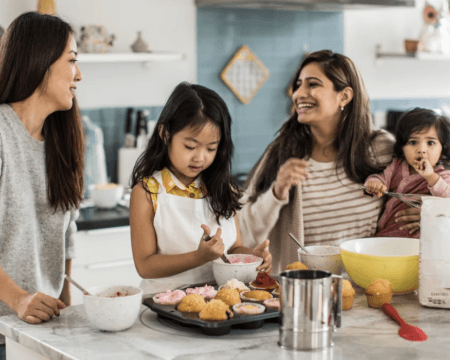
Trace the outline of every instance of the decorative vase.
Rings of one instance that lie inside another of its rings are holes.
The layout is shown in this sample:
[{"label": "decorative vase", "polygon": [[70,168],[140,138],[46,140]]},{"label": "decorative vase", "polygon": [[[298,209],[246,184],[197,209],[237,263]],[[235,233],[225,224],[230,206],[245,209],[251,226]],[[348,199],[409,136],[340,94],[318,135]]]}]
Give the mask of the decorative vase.
[{"label": "decorative vase", "polygon": [[140,53],[145,52],[149,52],[149,48],[148,45],[142,38],[141,32],[139,30],[138,35],[138,36],[135,42],[130,46],[133,52]]},{"label": "decorative vase", "polygon": [[44,14],[52,15],[56,15],[56,9],[55,0],[38,0],[37,9],[38,12]]}]

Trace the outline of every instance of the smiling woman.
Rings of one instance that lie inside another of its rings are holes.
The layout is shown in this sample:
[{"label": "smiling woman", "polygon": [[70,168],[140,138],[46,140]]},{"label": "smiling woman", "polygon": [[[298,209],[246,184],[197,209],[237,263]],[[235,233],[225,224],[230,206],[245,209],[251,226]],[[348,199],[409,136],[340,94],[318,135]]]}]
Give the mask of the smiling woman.
[{"label": "smiling woman", "polygon": [[39,323],[59,314],[59,310],[70,304],[70,291],[63,278],[65,272],[69,275],[73,250],[73,236],[76,229],[75,220],[78,215],[77,209],[82,199],[83,187],[84,145],[79,112],[74,93],[77,82],[81,80],[81,74],[76,63],[77,49],[71,26],[57,17],[30,12],[21,15],[9,26],[1,40],[0,65],[0,245],[0,316],[15,313],[26,322]]},{"label": "smiling woman", "polygon": [[296,111],[283,125],[278,133],[250,174],[243,201],[244,205],[238,215],[244,244],[248,246],[259,244],[268,237],[270,241],[275,273],[283,270],[287,264],[297,261],[297,248],[287,235],[291,233],[303,243],[310,245],[322,244],[337,245],[345,239],[374,235],[381,206],[381,199],[364,198],[359,186],[371,172],[382,169],[391,161],[393,138],[385,132],[373,130],[367,94],[358,70],[350,59],[342,55],[325,50],[309,54],[303,61],[292,83],[292,98]]}]

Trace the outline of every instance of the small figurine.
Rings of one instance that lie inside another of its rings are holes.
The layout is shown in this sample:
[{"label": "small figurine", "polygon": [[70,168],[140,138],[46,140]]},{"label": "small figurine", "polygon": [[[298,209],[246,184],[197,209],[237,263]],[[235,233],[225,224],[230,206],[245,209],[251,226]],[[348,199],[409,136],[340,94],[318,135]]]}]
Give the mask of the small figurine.
[{"label": "small figurine", "polygon": [[138,31],[138,36],[135,42],[130,46],[133,52],[139,53],[146,52],[150,52],[148,45],[142,38],[141,33],[141,31]]},{"label": "small figurine", "polygon": [[77,44],[80,52],[85,53],[104,53],[108,51],[113,45],[115,38],[115,34],[107,34],[106,30],[103,26],[99,25],[88,25],[80,28],[80,35],[79,40]]},{"label": "small figurine", "polygon": [[448,2],[443,0],[427,0],[423,13],[424,24],[420,35],[418,47],[419,51],[446,54],[450,54],[450,24],[448,20]]}]

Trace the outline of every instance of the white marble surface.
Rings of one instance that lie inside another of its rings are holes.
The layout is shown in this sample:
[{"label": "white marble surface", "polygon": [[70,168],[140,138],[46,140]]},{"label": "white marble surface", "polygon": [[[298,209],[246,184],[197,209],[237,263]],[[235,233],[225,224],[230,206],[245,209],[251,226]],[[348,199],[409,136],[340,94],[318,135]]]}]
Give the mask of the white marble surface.
[{"label": "white marble surface", "polygon": [[420,327],[430,338],[424,342],[411,342],[399,337],[398,332],[399,326],[379,309],[369,309],[361,288],[355,287],[358,292],[352,309],[343,312],[343,327],[333,334],[334,346],[325,351],[307,352],[295,352],[278,348],[278,326],[273,323],[266,324],[263,328],[255,330],[234,330],[228,335],[216,337],[206,336],[194,329],[176,329],[161,323],[152,311],[143,306],[141,315],[132,328],[121,332],[113,333],[102,332],[91,328],[85,317],[83,305],[65,308],[60,317],[40,325],[31,325],[21,321],[15,316],[0,317],[0,333],[28,348],[51,359],[87,359],[91,360],[104,359],[158,359],[241,360],[306,359],[311,360],[330,359],[334,360],[371,359],[381,360],[444,359],[450,358],[450,310],[422,307],[418,302],[416,294],[394,296],[392,304],[407,323]]}]

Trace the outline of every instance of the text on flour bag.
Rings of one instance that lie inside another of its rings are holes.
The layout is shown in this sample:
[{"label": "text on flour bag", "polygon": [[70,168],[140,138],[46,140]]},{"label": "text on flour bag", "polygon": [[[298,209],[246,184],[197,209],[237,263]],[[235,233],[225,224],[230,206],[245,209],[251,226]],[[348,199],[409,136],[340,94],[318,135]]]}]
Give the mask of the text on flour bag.
[{"label": "text on flour bag", "polygon": [[431,307],[450,308],[450,199],[428,196],[422,197],[421,216],[420,222],[421,226],[420,250],[419,259],[419,301],[421,305]]}]

